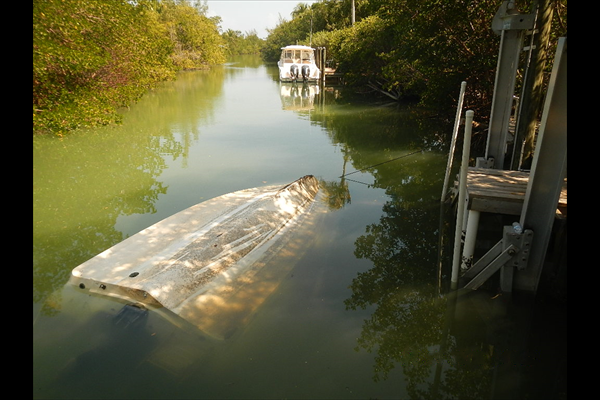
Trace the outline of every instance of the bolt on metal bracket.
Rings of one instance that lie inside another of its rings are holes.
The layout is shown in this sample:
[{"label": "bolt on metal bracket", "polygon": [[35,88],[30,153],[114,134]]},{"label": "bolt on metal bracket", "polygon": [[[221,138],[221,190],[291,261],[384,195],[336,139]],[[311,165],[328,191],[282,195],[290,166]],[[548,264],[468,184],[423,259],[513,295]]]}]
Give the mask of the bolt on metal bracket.
[{"label": "bolt on metal bracket", "polygon": [[533,237],[533,230],[522,230],[519,224],[511,226],[505,226],[503,229],[503,238],[483,256],[469,269],[463,274],[463,279],[468,280],[464,287],[476,290],[495,273],[499,270],[501,271],[501,286],[502,290],[508,292],[512,291],[512,277],[515,268],[519,270],[526,268],[529,257],[529,251]]},{"label": "bolt on metal bracket", "polygon": [[513,226],[505,226],[503,233],[503,245],[506,249],[511,245],[520,250],[513,254],[509,265],[521,270],[526,268],[529,257],[530,249],[533,236],[533,230],[525,230],[522,232],[518,232],[513,224]]}]

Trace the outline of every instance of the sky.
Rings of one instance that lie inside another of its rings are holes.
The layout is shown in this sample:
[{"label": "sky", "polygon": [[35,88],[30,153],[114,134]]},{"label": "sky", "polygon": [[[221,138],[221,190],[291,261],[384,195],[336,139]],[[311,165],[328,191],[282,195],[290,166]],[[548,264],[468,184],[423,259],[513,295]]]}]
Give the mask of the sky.
[{"label": "sky", "polygon": [[266,38],[268,35],[267,28],[272,29],[278,24],[281,15],[282,19],[290,20],[292,10],[300,3],[312,4],[316,0],[207,0],[208,16],[214,16],[218,15],[222,18],[221,27],[223,31],[230,29],[244,33],[255,30],[259,38]]}]

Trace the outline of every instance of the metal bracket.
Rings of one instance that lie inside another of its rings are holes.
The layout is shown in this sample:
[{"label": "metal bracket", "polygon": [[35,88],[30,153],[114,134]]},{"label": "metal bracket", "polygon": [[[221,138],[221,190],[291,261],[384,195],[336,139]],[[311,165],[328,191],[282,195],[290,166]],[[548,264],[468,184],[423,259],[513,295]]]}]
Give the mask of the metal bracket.
[{"label": "metal bracket", "polygon": [[477,157],[476,160],[476,167],[479,168],[483,168],[492,169],[494,166],[494,161],[495,161],[493,157],[487,158],[487,159],[483,157]]},{"label": "metal bracket", "polygon": [[504,1],[499,8],[492,21],[492,29],[496,34],[500,35],[502,30],[523,30],[532,29],[534,26],[535,18],[535,14],[520,14],[516,8],[513,1]]},{"label": "metal bracket", "polygon": [[508,292],[512,292],[512,280],[514,268],[521,270],[526,268],[529,257],[531,243],[533,236],[533,231],[529,230],[523,231],[517,222],[511,226],[505,226],[503,232],[503,238],[479,260],[463,274],[463,279],[469,280],[463,287],[474,290],[478,288],[496,272],[500,270],[501,275],[500,284],[503,291]]},{"label": "metal bracket", "polygon": [[513,254],[510,265],[520,270],[522,270],[526,268],[529,256],[533,234],[533,230],[527,230],[523,231],[519,224],[517,222],[511,226],[504,226],[503,241],[505,246],[513,245],[521,250],[517,254]]}]

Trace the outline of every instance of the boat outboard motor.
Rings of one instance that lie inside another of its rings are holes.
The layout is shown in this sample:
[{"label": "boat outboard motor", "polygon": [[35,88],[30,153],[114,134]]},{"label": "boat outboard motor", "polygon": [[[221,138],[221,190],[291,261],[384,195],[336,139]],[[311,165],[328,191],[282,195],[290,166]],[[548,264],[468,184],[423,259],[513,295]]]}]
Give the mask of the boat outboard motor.
[{"label": "boat outboard motor", "polygon": [[296,81],[299,75],[298,66],[295,64],[293,64],[290,68],[290,75],[292,79],[292,80]]},{"label": "boat outboard motor", "polygon": [[310,67],[307,65],[303,65],[301,69],[302,77],[304,81],[307,81],[310,75]]}]

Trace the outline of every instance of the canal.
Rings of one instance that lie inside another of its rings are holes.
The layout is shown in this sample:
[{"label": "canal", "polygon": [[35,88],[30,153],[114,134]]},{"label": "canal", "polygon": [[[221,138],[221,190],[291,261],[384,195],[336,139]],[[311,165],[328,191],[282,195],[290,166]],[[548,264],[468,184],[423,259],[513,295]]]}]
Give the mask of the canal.
[{"label": "canal", "polygon": [[[469,293],[448,293],[452,211],[439,209],[451,127],[408,105],[390,104],[341,87],[300,87],[279,83],[276,65],[264,65],[257,56],[243,56],[210,70],[182,72],[176,81],[163,84],[123,113],[123,125],[76,132],[63,138],[34,136],[33,398],[121,399],[130,398],[200,398],[399,399],[566,398],[566,307],[515,303],[491,288]],[[300,247],[275,290],[223,340],[175,326],[154,311],[135,323],[121,324],[116,316],[124,305],[105,298],[85,296],[66,284],[72,268],[147,227],[194,204],[240,189],[288,183],[308,174],[318,177],[327,195],[318,215],[308,227],[310,239]]]}]

